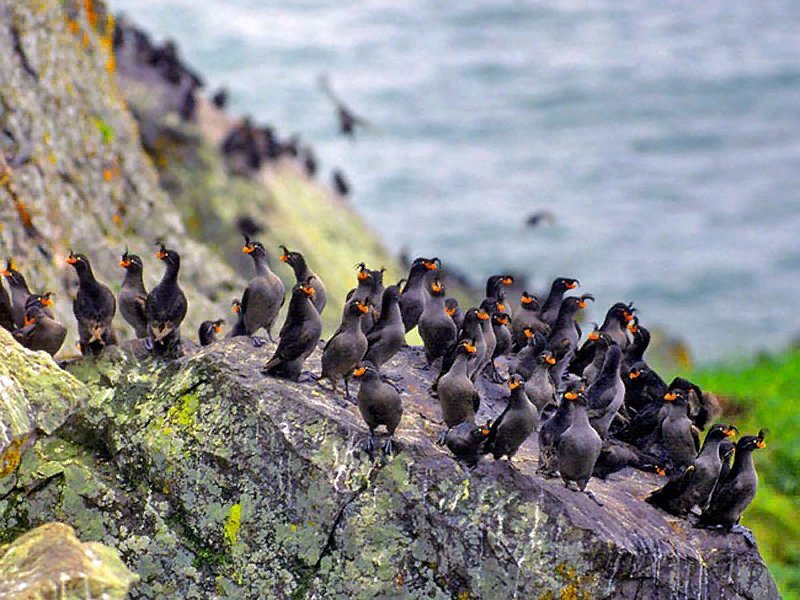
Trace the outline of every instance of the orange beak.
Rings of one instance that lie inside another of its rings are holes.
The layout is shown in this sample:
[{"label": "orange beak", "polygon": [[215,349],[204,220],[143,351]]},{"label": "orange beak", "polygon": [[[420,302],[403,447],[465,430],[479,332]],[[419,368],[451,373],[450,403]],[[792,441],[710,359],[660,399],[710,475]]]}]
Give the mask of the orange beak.
[{"label": "orange beak", "polygon": [[627,329],[632,333],[636,333],[638,332],[638,328],[633,322],[629,322],[627,325]]},{"label": "orange beak", "polygon": [[633,320],[633,314],[627,311],[624,314],[624,318],[627,323],[628,323]]},{"label": "orange beak", "polygon": [[363,304],[359,302],[360,303],[357,303],[358,310],[362,313],[366,314],[369,310],[369,306],[367,304]]},{"label": "orange beak", "polygon": [[436,263],[432,262],[423,262],[424,266],[429,270],[435,270],[438,268],[437,267]]},{"label": "orange beak", "polygon": [[677,398],[677,394],[673,392],[669,392],[665,394],[663,398],[664,400],[669,402],[673,401]]},{"label": "orange beak", "polygon": [[232,307],[233,312],[237,314],[240,312],[241,308],[239,304],[233,304]]},{"label": "orange beak", "polygon": [[437,282],[433,282],[431,286],[431,290],[435,293],[437,293],[441,292],[443,288],[441,284]]},{"label": "orange beak", "polygon": [[40,299],[40,304],[46,307],[52,307],[53,305],[53,300],[48,297],[44,297]]},{"label": "orange beak", "polygon": [[528,296],[522,296],[521,301],[522,304],[530,304],[534,302],[534,300],[532,297]]},{"label": "orange beak", "polygon": [[587,306],[585,301],[584,300],[580,300],[578,304],[579,308],[581,309],[585,309],[586,307]]},{"label": "orange beak", "polygon": [[366,368],[362,367],[358,367],[360,368],[356,368],[353,372],[353,376],[357,378],[361,377],[362,376],[366,373]]},{"label": "orange beak", "polygon": [[525,328],[523,331],[526,337],[526,338],[530,339],[534,334],[533,330],[532,330],[529,328]]},{"label": "orange beak", "polygon": [[246,245],[242,247],[242,252],[248,254],[253,252],[254,250],[254,246],[250,245]]},{"label": "orange beak", "polygon": [[504,312],[505,310],[505,305],[502,303],[497,303],[497,308],[500,312]]},{"label": "orange beak", "polygon": [[446,314],[447,314],[451,317],[455,316],[456,312],[456,309],[454,308],[446,308],[445,310]]},{"label": "orange beak", "polygon": [[468,353],[473,354],[477,351],[476,347],[477,346],[466,343],[465,342],[464,347],[465,349]]},{"label": "orange beak", "polygon": [[163,260],[167,257],[167,253],[163,250],[159,250],[155,255],[159,260]]},{"label": "orange beak", "polygon": [[512,381],[514,380],[510,381],[509,382],[508,386],[510,390],[513,390],[519,387],[520,387],[521,383],[518,381]]},{"label": "orange beak", "polygon": [[485,311],[482,310],[477,313],[477,315],[479,319],[484,321],[489,319],[489,314]]},{"label": "orange beak", "polygon": [[629,374],[629,379],[633,380],[634,379],[638,378],[640,375],[641,374],[640,371],[631,371]]},{"label": "orange beak", "polygon": [[571,282],[566,284],[566,288],[569,289],[573,289],[577,287],[577,283],[575,282]]},{"label": "orange beak", "polygon": [[76,257],[72,256],[68,256],[66,259],[66,263],[72,265],[76,264],[78,261]]},{"label": "orange beak", "polygon": [[119,265],[123,268],[127,268],[130,266],[131,262],[129,259],[123,259],[125,260],[120,260]]},{"label": "orange beak", "polygon": [[307,297],[313,297],[315,294],[315,289],[312,287],[303,287],[302,289],[304,293]]},{"label": "orange beak", "polygon": [[503,279],[502,280],[503,285],[509,286],[510,285],[513,283],[513,278],[508,277]]},{"label": "orange beak", "polygon": [[758,440],[756,443],[756,446],[760,449],[762,449],[766,447],[766,442],[762,440]]},{"label": "orange beak", "polygon": [[36,321],[35,317],[30,317],[26,315],[24,318],[23,322],[24,326],[33,325]]},{"label": "orange beak", "polygon": [[661,467],[656,467],[655,469],[657,474],[662,477],[666,476],[666,470]]},{"label": "orange beak", "polygon": [[219,325],[215,325],[214,328],[215,333],[219,334],[222,330],[222,326],[218,324]]},{"label": "orange beak", "polygon": [[599,334],[597,332],[593,331],[588,334],[588,339],[594,341],[600,338]]},{"label": "orange beak", "polygon": [[550,356],[545,359],[547,363],[547,364],[552,365],[556,364],[557,360],[556,361],[555,357]]},{"label": "orange beak", "polygon": [[571,392],[566,392],[564,395],[565,398],[569,400],[576,400],[578,396],[579,395],[575,392],[569,391]]},{"label": "orange beak", "polygon": [[[279,260],[282,262],[288,263],[289,259],[289,256],[286,254],[279,256]],[[244,249],[243,250],[244,252]]]}]

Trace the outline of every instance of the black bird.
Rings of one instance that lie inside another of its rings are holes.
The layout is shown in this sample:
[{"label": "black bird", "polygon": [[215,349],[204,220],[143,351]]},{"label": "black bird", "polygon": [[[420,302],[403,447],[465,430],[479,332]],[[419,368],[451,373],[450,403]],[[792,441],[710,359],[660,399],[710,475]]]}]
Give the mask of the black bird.
[{"label": "black bird", "polygon": [[540,415],[544,413],[545,409],[555,402],[555,387],[549,372],[550,367],[557,362],[549,350],[544,350],[537,357],[535,366],[530,376],[524,383],[525,391],[531,401],[538,410]]},{"label": "black bird", "polygon": [[497,310],[500,312],[504,312],[510,316],[512,316],[511,306],[505,306],[505,294],[503,288],[512,285],[514,281],[513,275],[507,274],[496,274],[491,276],[487,279],[485,291],[485,299],[498,303]]},{"label": "black bird", "polygon": [[647,502],[677,516],[685,516],[694,506],[705,508],[718,481],[722,466],[719,449],[721,442],[736,433],[736,429],[727,425],[715,424],[710,429],[704,441],[702,449],[691,465],[646,498]]},{"label": "black bird", "polygon": [[652,441],[643,448],[648,454],[658,457],[664,464],[672,467],[679,472],[691,465],[700,447],[698,433],[688,415],[688,403],[686,391],[680,388],[671,388],[664,397],[664,405],[658,416],[659,423],[651,437]]},{"label": "black bird", "polygon": [[456,326],[457,329],[460,329],[464,320],[464,315],[461,310],[460,305],[457,299],[452,297],[445,298],[445,311],[451,318]]},{"label": "black bird", "polygon": [[437,393],[443,419],[449,429],[462,422],[468,421],[473,423],[480,404],[480,397],[474,385],[469,376],[468,367],[470,359],[475,353],[476,349],[473,343],[467,341],[459,344],[456,354],[456,359],[449,371],[441,377],[437,385]]},{"label": "black bird", "polygon": [[[595,330],[589,333],[587,337],[587,343],[591,341],[594,345],[594,355],[592,360],[583,370],[581,376],[588,385],[592,384],[599,374],[605,360],[605,353],[609,346],[613,343],[608,335],[597,330],[597,327],[595,323]],[[572,368],[571,371],[575,372]]]},{"label": "black bird", "polygon": [[14,338],[22,345],[32,351],[44,351],[53,356],[60,350],[67,334],[67,328],[53,318],[39,302],[31,302],[28,307],[25,314],[23,327],[16,329],[13,333]]},{"label": "black bird", "polygon": [[310,280],[310,285],[314,288],[313,303],[321,315],[327,302],[327,294],[325,286],[321,279],[308,266],[304,257],[300,252],[288,250],[286,246],[281,245],[282,254],[280,257],[281,262],[288,264],[293,270],[296,278],[296,283],[306,284]]},{"label": "black bird", "polygon": [[334,169],[331,174],[331,179],[332,185],[337,194],[343,197],[347,197],[351,191],[350,185],[343,171],[339,169]]},{"label": "black bird", "polygon": [[343,319],[339,328],[329,340],[325,346],[321,360],[322,370],[319,379],[327,378],[330,382],[334,391],[336,391],[338,383],[344,380],[345,390],[345,400],[350,400],[349,381],[353,371],[362,360],[368,348],[367,340],[361,328],[360,322],[364,315],[369,312],[369,299],[362,300],[354,298],[346,303]]},{"label": "black bird", "polygon": [[441,268],[441,261],[435,257],[430,259],[419,257],[412,262],[405,285],[402,289],[399,303],[406,333],[414,328],[417,324],[426,304],[428,294],[426,289],[427,285],[428,273]]},{"label": "black bird", "polygon": [[[529,380],[534,372],[541,353],[546,349],[547,341],[543,335],[527,327],[524,331],[527,341],[526,345],[520,349],[515,357],[509,372],[515,374],[519,374],[525,380]],[[556,361],[554,359],[550,366],[554,365]]]},{"label": "black bird", "polygon": [[[620,302],[613,305],[608,311],[605,318],[598,331],[604,333],[624,351],[630,343],[628,335],[628,325],[634,318],[633,314],[635,310],[632,305]],[[594,357],[594,341],[590,340],[577,351],[570,367],[571,372],[581,374]]]},{"label": "black bird", "polygon": [[380,373],[374,366],[368,363],[364,363],[353,371],[353,376],[361,383],[357,397],[357,406],[370,431],[366,446],[367,452],[372,453],[374,446],[375,429],[382,425],[386,428],[388,436],[383,446],[384,454],[393,454],[393,436],[400,422],[403,412],[402,401],[398,392],[393,386],[382,380]]},{"label": "black bird", "polygon": [[544,222],[553,223],[555,222],[555,217],[553,213],[549,211],[545,210],[541,210],[530,214],[526,220],[526,225],[529,227],[535,227]]},{"label": "black bird", "polygon": [[623,376],[629,372],[631,365],[639,363],[646,363],[644,355],[651,341],[651,335],[648,329],[647,329],[639,323],[638,317],[634,317],[632,321],[628,323],[627,328],[631,333],[633,338],[631,342],[624,352],[623,361]]},{"label": "black bird", "polygon": [[357,126],[368,126],[367,122],[353,113],[335,94],[326,75],[321,75],[318,81],[320,87],[333,103],[336,109],[340,133],[346,137],[354,138]]},{"label": "black bird", "polygon": [[120,312],[125,320],[133,327],[137,338],[141,339],[148,337],[147,320],[144,310],[147,294],[143,281],[143,264],[140,256],[129,254],[127,248],[119,263],[126,271],[118,296],[118,301]]},{"label": "black bird", "polygon": [[319,313],[313,303],[316,291],[312,284],[314,276],[310,276],[305,283],[296,283],[293,289],[285,321],[280,332],[280,339],[275,353],[263,369],[261,373],[283,377],[296,381],[300,379],[304,362],[317,346],[322,332],[322,321]]},{"label": "black bird", "polygon": [[708,506],[701,515],[698,521],[698,527],[718,527],[728,531],[738,531],[744,534],[749,543],[754,546],[755,542],[750,531],[739,525],[742,514],[755,497],[758,485],[758,476],[753,461],[753,452],[757,449],[762,449],[766,446],[764,438],[768,432],[762,429],[757,436],[748,435],[741,438],[736,445],[735,456],[733,466],[725,479],[719,481],[712,495]]},{"label": "black bird", "polygon": [[23,326],[25,307],[26,302],[31,293],[23,276],[14,266],[11,258],[6,258],[6,266],[2,273],[6,278],[11,292],[11,307],[14,324],[17,328]]},{"label": "black bird", "polygon": [[561,381],[563,375],[571,363],[581,332],[576,320],[577,311],[586,308],[586,300],[593,300],[592,295],[586,294],[580,297],[568,297],[563,300],[557,316],[552,326],[551,332],[548,338],[548,347],[552,350],[557,359],[557,364],[552,368],[551,373],[556,384]]},{"label": "black bird", "polygon": [[73,303],[73,312],[78,323],[79,347],[83,355],[91,354],[97,355],[108,345],[116,345],[117,339],[112,325],[112,321],[116,311],[116,301],[110,289],[96,279],[86,256],[70,252],[66,260],[76,270],[79,281],[79,287]]},{"label": "black bird", "polygon": [[429,286],[429,296],[425,308],[420,317],[418,324],[419,332],[424,344],[426,359],[429,367],[437,359],[443,356],[451,344],[455,342],[457,335],[457,329],[452,319],[445,311],[445,287],[436,277]]},{"label": "black bird", "polygon": [[605,353],[603,366],[595,381],[586,390],[588,409],[591,424],[602,440],[606,438],[611,424],[623,405],[625,393],[625,388],[620,376],[621,351],[618,345],[612,344]]},{"label": "black bird", "polygon": [[542,306],[540,316],[541,321],[552,327],[555,323],[557,317],[566,292],[579,286],[580,282],[576,279],[561,277],[557,277],[552,284],[549,293]]},{"label": "black bird", "polygon": [[508,382],[508,386],[511,392],[507,405],[499,417],[493,422],[486,444],[486,449],[493,454],[494,459],[498,460],[504,456],[510,461],[531,433],[538,428],[540,416],[538,410],[530,401],[525,392],[524,383],[518,375],[512,375]]},{"label": "black bird", "polygon": [[239,299],[234,299],[231,303],[232,312],[238,316],[236,322],[226,336],[227,339],[241,336],[246,336],[247,334],[241,309],[241,303]]},{"label": "black bird", "polygon": [[539,319],[539,311],[541,307],[541,302],[537,297],[523,290],[520,302],[521,309],[516,312],[512,322],[513,350],[517,352],[526,345],[528,339],[524,332],[525,328],[529,328],[535,332],[539,332],[547,336],[550,332],[550,326]]},{"label": "black bird", "polygon": [[479,315],[482,311],[476,308],[470,308],[465,314],[463,323],[458,333],[456,343],[452,344],[445,354],[442,361],[440,372],[432,386],[432,390],[436,390],[439,381],[450,369],[455,362],[459,346],[464,343],[468,343],[475,346],[476,351],[469,360],[468,369],[468,374],[472,374],[478,362],[483,359],[486,346],[481,325],[482,321]]},{"label": "black bird", "polygon": [[271,270],[267,252],[264,245],[245,236],[245,242],[242,252],[251,256],[253,260],[255,269],[255,275],[248,283],[241,301],[241,311],[247,333],[256,347],[263,345],[263,341],[255,335],[259,329],[264,328],[272,342],[272,328],[285,301],[285,286],[278,276]]},{"label": "black bird", "polygon": [[312,148],[307,146],[303,151],[302,163],[307,176],[311,178],[315,177],[318,169],[318,165],[316,157]]},{"label": "black bird", "polygon": [[565,486],[570,488],[570,484],[574,483],[580,491],[585,493],[599,505],[602,505],[586,487],[591,476],[602,448],[602,440],[590,423],[587,411],[587,400],[584,394],[580,393],[570,400],[574,405],[569,418],[570,423],[566,430],[561,434],[557,447],[558,469]]},{"label": "black bird", "polygon": [[201,346],[206,346],[214,343],[217,339],[217,335],[221,333],[224,319],[214,320],[216,321],[207,320],[202,322],[198,330],[198,338]]},{"label": "black bird", "polygon": [[364,360],[370,362],[379,369],[397,353],[405,342],[405,331],[399,306],[400,291],[398,285],[391,285],[383,291],[380,315],[374,326],[367,335],[368,347]]},{"label": "black bird", "polygon": [[463,462],[470,468],[475,467],[484,453],[483,449],[491,430],[491,421],[479,427],[472,421],[466,421],[449,428],[443,436],[439,439],[438,443],[446,445],[449,450],[458,460]]},{"label": "black bird", "polygon": [[511,353],[512,343],[512,335],[509,327],[510,319],[509,314],[498,312],[493,314],[491,318],[492,322],[493,331],[496,341],[495,347],[492,358],[492,365],[494,373],[497,374],[497,371],[494,359],[507,356]]},{"label": "black bird", "polygon": [[568,375],[563,388],[559,390],[560,400],[559,406],[549,419],[543,423],[539,432],[539,463],[538,472],[550,477],[555,476],[558,468],[557,448],[562,434],[570,426],[570,417],[574,404],[575,399],[584,391],[583,381],[579,377],[572,375]]},{"label": "black bird", "polygon": [[9,331],[13,331],[15,328],[10,297],[9,296],[1,279],[0,282],[0,327],[2,327]]},{"label": "black bird", "polygon": [[211,100],[213,105],[218,109],[223,110],[226,108],[228,101],[228,93],[227,88],[221,87],[212,95]]},{"label": "black bird", "polygon": [[180,256],[175,250],[167,249],[163,243],[159,243],[160,248],[156,255],[158,259],[165,263],[166,269],[160,283],[148,294],[145,304],[145,314],[148,324],[148,336],[145,344],[148,349],[158,355],[164,355],[177,349],[180,343],[180,327],[186,315],[188,306],[186,298],[178,282],[178,277],[180,266]]},{"label": "black bird", "polygon": [[357,277],[357,287],[352,293],[347,296],[348,301],[352,299],[367,302],[371,309],[365,314],[361,321],[361,327],[365,335],[372,329],[379,316],[377,310],[377,306],[381,299],[383,288],[383,275],[384,269],[378,270],[372,270],[368,268],[365,263],[362,262],[355,266],[358,270]]}]

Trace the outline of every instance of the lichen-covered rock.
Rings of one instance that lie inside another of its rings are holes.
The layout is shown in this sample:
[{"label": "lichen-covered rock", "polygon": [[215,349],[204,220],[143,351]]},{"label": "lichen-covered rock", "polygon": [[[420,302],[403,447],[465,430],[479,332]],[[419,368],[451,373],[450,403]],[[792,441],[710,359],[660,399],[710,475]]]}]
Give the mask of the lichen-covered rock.
[{"label": "lichen-covered rock", "polygon": [[70,526],[59,523],[50,523],[41,526],[21,536],[9,545],[0,546],[0,598],[24,598],[30,600],[47,600],[53,598],[68,600],[89,600],[95,598],[104,598],[111,600],[126,598],[129,585],[138,578],[121,561],[116,551],[96,542],[81,543]]},{"label": "lichen-covered rock", "polygon": [[[693,529],[687,521],[671,518],[642,501],[658,482],[655,476],[629,470],[590,485],[605,507],[537,475],[533,440],[524,446],[513,469],[503,462],[485,461],[470,472],[434,443],[441,428],[438,406],[426,393],[431,380],[418,349],[405,350],[387,368],[403,375],[405,415],[396,439],[399,452],[392,458],[371,457],[361,450],[366,431],[355,407],[339,408],[331,393],[316,384],[295,384],[261,376],[258,371],[274,346],[254,351],[247,338],[220,342],[170,364],[144,357],[135,345],[109,351],[98,361],[82,360],[67,367],[95,391],[88,404],[54,438],[40,439],[19,465],[19,482],[0,502],[0,527],[60,519],[75,526],[80,536],[114,546],[142,580],[132,589],[132,598],[279,597],[335,598],[339,597],[498,598],[512,597],[575,598],[778,598],[776,587],[757,551],[738,536]],[[499,412],[504,402],[488,382],[481,417]],[[319,369],[317,352],[309,366]]]},{"label": "lichen-covered rock", "polygon": [[17,344],[7,331],[0,327],[0,492],[5,484],[2,479],[11,474],[19,463],[23,450],[31,444],[38,433],[51,434],[87,399],[89,394],[86,386],[58,367],[51,357],[43,352],[31,352]]}]

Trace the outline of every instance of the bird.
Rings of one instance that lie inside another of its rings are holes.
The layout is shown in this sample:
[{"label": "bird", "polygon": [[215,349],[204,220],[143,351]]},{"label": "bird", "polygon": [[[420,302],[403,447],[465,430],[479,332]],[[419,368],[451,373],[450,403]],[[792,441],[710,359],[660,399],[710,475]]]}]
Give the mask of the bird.
[{"label": "bird", "polygon": [[251,337],[252,342],[255,347],[263,346],[264,341],[255,335],[259,329],[264,328],[270,341],[274,341],[272,337],[272,328],[285,301],[285,286],[278,276],[271,270],[266,249],[260,242],[252,240],[244,235],[245,244],[242,248],[242,252],[249,255],[253,260],[256,274],[249,281],[244,291],[241,301],[241,310],[247,335]]},{"label": "bird", "polygon": [[305,283],[311,280],[311,286],[314,290],[313,300],[313,304],[321,316],[327,302],[327,294],[325,285],[319,276],[309,268],[302,253],[295,251],[290,251],[286,246],[280,245],[282,252],[280,257],[280,261],[286,263],[292,268],[296,278],[296,284]]},{"label": "bird", "polygon": [[505,456],[510,462],[520,447],[531,434],[538,428],[540,417],[539,412],[529,399],[525,391],[524,382],[520,376],[512,375],[509,379],[507,384],[510,391],[510,396],[506,407],[497,419],[493,421],[486,443],[486,447],[496,461]]},{"label": "bird", "polygon": [[515,315],[512,321],[513,351],[517,352],[526,345],[528,339],[524,330],[528,328],[535,332],[539,332],[547,336],[550,332],[550,326],[543,322],[539,317],[539,311],[541,307],[541,301],[535,296],[523,290],[520,301],[521,310],[516,311]]},{"label": "bird", "polygon": [[[597,331],[606,334],[610,341],[619,345],[622,350],[626,349],[630,343],[630,339],[628,335],[628,325],[634,318],[633,314],[636,309],[630,304],[618,302],[608,310],[604,320]],[[581,373],[592,360],[594,356],[594,346],[596,342],[590,339],[577,351],[570,367],[575,373]]]},{"label": "bird", "polygon": [[201,346],[207,346],[218,340],[216,336],[222,332],[222,324],[224,323],[224,319],[219,319],[217,320],[206,320],[202,322],[198,330],[198,338]]},{"label": "bird", "polygon": [[331,173],[331,182],[333,188],[339,196],[346,197],[351,193],[351,186],[344,173],[341,169],[334,169]]},{"label": "bird", "polygon": [[367,335],[368,347],[364,360],[369,362],[379,369],[396,355],[405,342],[405,331],[399,306],[400,290],[398,285],[392,285],[384,289],[381,302],[380,316]]},{"label": "bird", "polygon": [[426,290],[428,273],[441,268],[441,262],[437,257],[429,258],[418,257],[412,262],[407,279],[401,293],[399,303],[406,333],[410,331],[416,326],[421,315],[424,310],[428,295]]},{"label": "bird", "polygon": [[356,368],[353,373],[353,377],[361,383],[357,396],[357,405],[360,413],[369,428],[369,435],[366,445],[367,451],[371,454],[374,448],[375,429],[381,425],[385,426],[388,436],[383,445],[384,454],[389,455],[393,453],[393,437],[403,415],[403,407],[400,395],[392,385],[382,380],[379,370],[370,363],[364,363]]},{"label": "bird", "polygon": [[510,318],[508,314],[501,312],[496,312],[491,317],[492,327],[496,342],[491,361],[492,370],[496,380],[500,381],[500,376],[496,366],[495,359],[499,357],[506,357],[511,353],[512,341],[512,335],[509,326]]},{"label": "bird", "polygon": [[548,477],[556,476],[558,467],[558,458],[557,454],[558,444],[562,434],[570,426],[570,417],[576,397],[584,391],[584,385],[581,379],[574,375],[568,375],[561,388],[557,392],[560,397],[560,401],[556,410],[541,426],[539,433],[539,463],[538,472]]},{"label": "bird", "polygon": [[293,288],[285,321],[280,331],[279,342],[275,353],[262,370],[263,374],[283,377],[296,381],[300,379],[305,361],[318,345],[322,332],[323,325],[319,312],[313,303],[317,291],[313,286],[313,280],[315,276],[311,275],[303,283],[297,282]]},{"label": "bird", "polygon": [[567,488],[575,484],[580,491],[585,493],[596,503],[602,507],[602,503],[586,487],[591,476],[602,447],[602,439],[590,424],[587,409],[587,399],[585,393],[578,393],[568,399],[574,404],[569,417],[569,425],[559,438],[557,449],[558,471]]},{"label": "bird", "polygon": [[480,405],[480,397],[468,373],[468,364],[471,357],[477,351],[473,341],[466,341],[458,345],[455,361],[450,369],[439,381],[437,387],[437,393],[442,416],[447,428],[452,428],[462,422],[468,421],[473,422]]},{"label": "bird", "polygon": [[247,335],[242,312],[241,311],[241,302],[238,298],[231,301],[231,311],[238,316],[235,324],[229,331],[226,336],[227,340],[234,337],[246,336]]},{"label": "bird", "polygon": [[13,317],[11,301],[9,296],[1,279],[0,281],[0,326],[9,331],[13,331],[15,329],[15,325]]},{"label": "bird", "polygon": [[159,249],[155,256],[167,266],[159,284],[150,291],[145,302],[145,314],[148,325],[148,336],[145,341],[145,347],[156,355],[164,355],[178,349],[181,340],[180,327],[186,315],[188,306],[185,295],[179,284],[178,278],[180,267],[180,256],[175,250],[167,249],[163,242],[158,242]]},{"label": "bird", "polygon": [[67,328],[52,317],[39,302],[29,303],[24,318],[23,327],[15,330],[12,335],[21,345],[33,351],[44,351],[53,356],[60,350],[67,335]]},{"label": "bird", "polygon": [[566,292],[580,286],[580,282],[576,279],[562,277],[558,277],[553,281],[548,295],[542,305],[540,316],[540,320],[552,327],[554,325],[559,313],[562,301]]},{"label": "bird", "polygon": [[75,254],[70,250],[66,262],[74,268],[78,276],[79,284],[77,293],[73,303],[73,312],[78,323],[79,345],[80,350],[83,355],[91,354],[98,355],[107,345],[116,345],[117,340],[112,323],[116,310],[116,300],[110,289],[96,279],[88,259],[84,254]]},{"label": "bird", "polygon": [[458,460],[465,463],[470,469],[475,467],[484,453],[484,447],[491,430],[491,421],[479,426],[472,421],[466,421],[448,429],[442,437],[436,442],[440,445],[445,445]]},{"label": "bird", "polygon": [[720,479],[713,492],[707,508],[701,514],[696,526],[708,528],[720,528],[725,531],[743,533],[750,546],[755,546],[755,542],[750,531],[739,525],[742,514],[755,497],[758,485],[758,476],[753,461],[753,451],[767,447],[764,439],[768,432],[766,429],[761,429],[756,436],[748,435],[742,437],[737,441],[733,465],[724,480]]},{"label": "bird", "polygon": [[597,432],[601,439],[606,439],[611,423],[617,415],[623,404],[625,393],[625,388],[620,376],[621,350],[618,345],[612,344],[605,353],[603,365],[595,381],[588,385],[586,392],[587,408],[591,425]]},{"label": "bird", "polygon": [[7,258],[5,268],[1,273],[6,277],[10,292],[11,307],[14,326],[19,327],[23,326],[26,300],[31,294],[24,276],[17,270],[11,258]]},{"label": "bird", "polygon": [[445,298],[445,311],[451,318],[456,326],[457,329],[460,329],[463,323],[464,315],[462,311],[458,299],[451,297]]},{"label": "bird", "polygon": [[432,385],[432,390],[436,391],[439,379],[449,372],[456,359],[459,346],[463,343],[468,342],[476,347],[476,351],[469,360],[468,365],[468,373],[471,375],[476,365],[483,357],[486,347],[481,326],[480,310],[474,307],[467,310],[464,316],[464,320],[461,327],[458,332],[456,342],[451,345],[443,357],[440,371]]},{"label": "bird", "polygon": [[[524,333],[528,342],[516,353],[509,370],[512,374],[520,374],[524,380],[529,380],[533,373],[540,355],[546,348],[547,342],[546,338],[540,333],[535,332],[532,328],[525,328]],[[551,364],[555,364],[555,359]]]},{"label": "bird", "polygon": [[382,296],[383,290],[383,275],[386,269],[375,270],[369,269],[363,261],[355,266],[358,270],[357,277],[357,287],[347,299],[354,298],[360,300],[369,300],[370,311],[364,317],[361,322],[362,331],[366,334],[373,328],[375,322],[380,316],[378,311]]},{"label": "bird", "polygon": [[474,369],[470,374],[473,381],[492,363],[492,357],[497,344],[497,340],[493,330],[491,318],[496,309],[496,301],[485,299],[481,304],[479,308],[478,315],[485,345],[485,348],[478,347],[479,354]]},{"label": "bird", "polygon": [[542,223],[546,222],[551,224],[555,222],[555,216],[552,212],[545,210],[541,210],[530,214],[527,218],[525,224],[527,226],[532,228],[537,226]]},{"label": "bird", "polygon": [[528,379],[524,380],[524,388],[527,395],[530,400],[537,409],[540,415],[552,404],[555,402],[555,387],[549,372],[550,368],[557,362],[550,350],[543,350],[536,358],[536,363]]},{"label": "bird", "polygon": [[117,299],[121,315],[134,330],[137,338],[141,339],[148,337],[147,322],[144,309],[147,293],[143,281],[143,265],[142,260],[138,255],[130,254],[127,249],[121,257],[119,265],[126,270]]},{"label": "bird", "polygon": [[679,388],[673,388],[664,395],[664,405],[660,413],[660,423],[656,429],[653,443],[645,446],[645,451],[658,457],[666,464],[672,467],[679,472],[691,465],[699,448],[699,437],[688,415],[688,403],[686,391]]},{"label": "bird", "polygon": [[580,329],[576,321],[576,316],[578,311],[586,308],[586,300],[594,300],[590,294],[585,294],[579,297],[568,297],[563,300],[557,316],[553,324],[547,343],[549,348],[553,350],[558,363],[552,368],[551,373],[556,383],[560,381],[571,361],[581,334]]},{"label": "bird", "polygon": [[319,379],[328,379],[331,384],[333,391],[336,391],[338,383],[344,380],[345,390],[345,401],[351,400],[348,381],[353,371],[363,358],[368,348],[367,339],[362,330],[360,324],[361,318],[369,312],[369,299],[361,300],[353,298],[346,304],[342,322],[339,328],[328,341],[324,348],[321,361],[322,369]]},{"label": "bird", "polygon": [[513,275],[507,274],[496,274],[491,276],[487,280],[485,290],[485,299],[496,302],[500,305],[496,307],[498,311],[507,313],[511,318],[512,314],[511,306],[505,306],[505,295],[503,287],[512,285],[514,281]]},{"label": "bird", "polygon": [[654,491],[646,498],[647,502],[677,516],[684,516],[695,506],[705,509],[718,480],[722,467],[722,462],[719,450],[721,442],[736,433],[736,428],[728,425],[716,424],[709,429],[700,452],[690,466],[673,478],[660,488]]},{"label": "bird", "polygon": [[368,122],[357,115],[339,99],[333,90],[327,75],[321,75],[318,79],[318,84],[322,91],[333,103],[335,107],[338,121],[340,134],[353,139],[355,136],[356,128],[360,126],[368,126]]},{"label": "bird", "polygon": [[445,311],[445,288],[438,278],[433,278],[428,289],[429,297],[418,322],[419,332],[423,342],[428,367],[437,359],[442,357],[452,343],[457,339],[457,329],[452,319]]}]

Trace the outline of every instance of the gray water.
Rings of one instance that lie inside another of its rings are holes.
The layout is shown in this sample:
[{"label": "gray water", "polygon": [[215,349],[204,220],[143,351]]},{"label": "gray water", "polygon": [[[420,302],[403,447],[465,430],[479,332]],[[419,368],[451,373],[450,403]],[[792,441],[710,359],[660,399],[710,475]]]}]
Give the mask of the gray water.
[{"label": "gray water", "polygon": [[[575,275],[599,299],[591,317],[601,320],[604,307],[617,300],[635,301],[645,325],[660,325],[688,341],[697,359],[706,360],[741,356],[759,349],[780,349],[800,331],[800,102],[800,2],[769,2],[521,1],[367,1],[351,4],[322,0],[177,0],[161,1],[111,0],[112,9],[125,12],[157,35],[177,39],[185,57],[207,77],[210,89],[224,83],[232,92],[232,109],[274,124],[285,134],[296,132],[316,147],[325,179],[332,167],[343,167],[355,189],[352,200],[393,249],[440,256],[479,279],[501,268],[527,273],[536,287],[545,286],[554,275]],[[318,74],[328,72],[339,95],[374,125],[353,144],[338,137],[332,107],[315,85]],[[544,207],[555,213],[557,223],[531,230],[522,226],[527,213]]]}]

